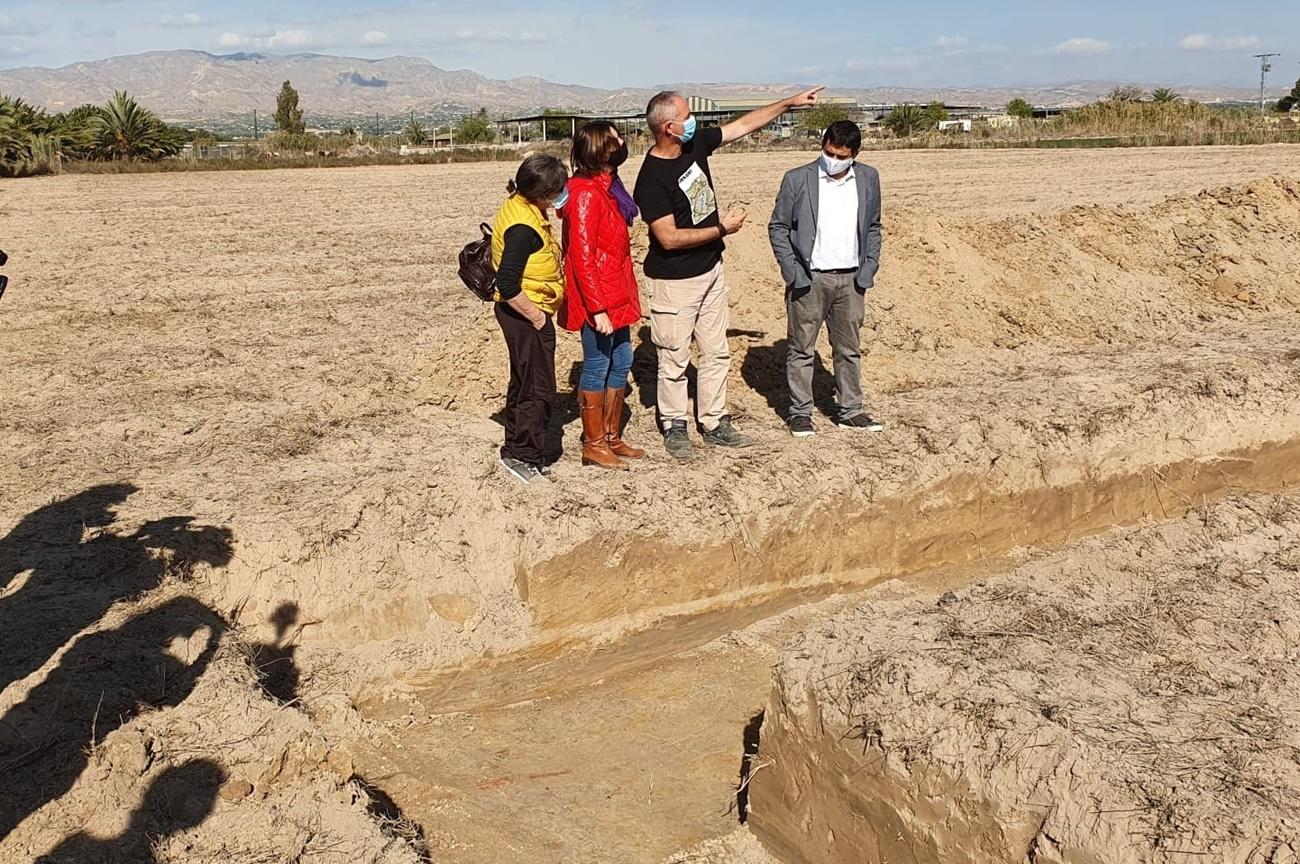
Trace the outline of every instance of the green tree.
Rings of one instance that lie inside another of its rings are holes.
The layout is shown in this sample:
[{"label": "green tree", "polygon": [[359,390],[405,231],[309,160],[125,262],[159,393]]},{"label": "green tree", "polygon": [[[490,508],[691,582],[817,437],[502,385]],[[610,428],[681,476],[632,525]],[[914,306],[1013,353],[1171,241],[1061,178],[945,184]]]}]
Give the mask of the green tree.
[{"label": "green tree", "polygon": [[846,106],[828,103],[816,106],[800,113],[798,128],[802,130],[821,134],[833,123],[849,119],[850,114]]},{"label": "green tree", "polygon": [[910,103],[905,103],[895,107],[886,118],[884,122],[886,127],[899,137],[910,137],[924,126],[926,121],[925,112],[920,106]]},{"label": "green tree", "polygon": [[48,120],[41,111],[18,99],[0,95],[0,176],[20,176],[36,173],[48,173],[53,167],[35,165],[34,155],[35,139],[39,136],[42,125]]},{"label": "green tree", "polygon": [[1276,111],[1283,113],[1289,112],[1295,107],[1300,104],[1300,80],[1297,80],[1293,90],[1287,95],[1278,100],[1274,107]]},{"label": "green tree", "polygon": [[1135,84],[1129,84],[1114,87],[1108,95],[1106,101],[1115,102],[1138,102],[1143,101],[1145,94],[1141,87]]},{"label": "green tree", "polygon": [[488,117],[486,109],[481,109],[477,114],[467,116],[461,119],[455,128],[454,139],[457,143],[491,143],[495,138],[494,129]]},{"label": "green tree", "polygon": [[1033,106],[1023,98],[1017,97],[1009,102],[1006,107],[1006,113],[1011,116],[1020,119],[1032,119],[1034,112]]},{"label": "green tree", "polygon": [[54,132],[59,141],[61,155],[66,158],[78,160],[88,160],[93,158],[98,136],[98,118],[102,110],[99,106],[86,104],[53,116]]},{"label": "green tree", "polygon": [[292,86],[289,80],[284,81],[277,97],[277,106],[275,114],[276,123],[279,131],[293,135],[302,135],[305,131],[305,125],[303,119],[303,112],[299,105],[299,94]]},{"label": "green tree", "polygon": [[420,122],[412,116],[404,130],[404,135],[409,143],[413,145],[418,146],[425,144],[428,139],[427,132]]},{"label": "green tree", "polygon": [[940,122],[948,120],[950,116],[945,104],[941,101],[931,101],[924,110],[925,128],[936,128]]},{"label": "green tree", "polygon": [[1161,87],[1153,91],[1151,95],[1151,100],[1156,103],[1163,104],[1171,104],[1180,102],[1182,99],[1181,95],[1169,88],[1165,87]]},{"label": "green tree", "polygon": [[99,158],[119,160],[153,160],[176,154],[184,144],[183,134],[163,123],[150,111],[142,107],[124,91],[116,91],[113,97],[98,113],[93,124],[96,139],[92,152]]}]

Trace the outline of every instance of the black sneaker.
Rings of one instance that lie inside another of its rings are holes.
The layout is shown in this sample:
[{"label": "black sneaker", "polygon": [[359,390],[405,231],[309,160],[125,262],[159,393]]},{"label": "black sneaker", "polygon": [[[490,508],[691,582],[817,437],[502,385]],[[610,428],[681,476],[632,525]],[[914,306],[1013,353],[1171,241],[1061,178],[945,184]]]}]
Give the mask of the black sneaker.
[{"label": "black sneaker", "polygon": [[665,448],[670,455],[681,461],[691,461],[694,457],[693,447],[690,441],[687,422],[679,420],[673,420],[664,434]]},{"label": "black sneaker", "polygon": [[788,420],[787,424],[791,435],[796,438],[802,438],[811,437],[816,433],[810,417],[806,415],[792,415]]},{"label": "black sneaker", "polygon": [[523,483],[529,484],[543,480],[544,476],[538,466],[524,461],[501,455],[500,462],[510,476]]},{"label": "black sneaker", "polygon": [[850,417],[837,419],[836,425],[841,428],[875,432],[883,431],[883,425],[863,412]]},{"label": "black sneaker", "polygon": [[736,429],[729,416],[723,416],[720,420],[718,426],[710,431],[706,431],[703,436],[705,442],[712,445],[733,448],[744,448],[753,445],[753,439]]}]

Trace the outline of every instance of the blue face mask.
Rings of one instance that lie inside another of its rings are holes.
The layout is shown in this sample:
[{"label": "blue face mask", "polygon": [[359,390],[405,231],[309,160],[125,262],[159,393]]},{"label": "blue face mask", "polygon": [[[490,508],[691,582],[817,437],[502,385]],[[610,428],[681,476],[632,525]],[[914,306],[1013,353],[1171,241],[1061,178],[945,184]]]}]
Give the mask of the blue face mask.
[{"label": "blue face mask", "polygon": [[569,193],[566,185],[557,198],[552,199],[551,206],[554,210],[558,210],[565,206],[569,198]]},{"label": "blue face mask", "polygon": [[696,118],[692,114],[683,122],[683,134],[676,136],[681,143],[686,143],[693,139],[697,126]]}]

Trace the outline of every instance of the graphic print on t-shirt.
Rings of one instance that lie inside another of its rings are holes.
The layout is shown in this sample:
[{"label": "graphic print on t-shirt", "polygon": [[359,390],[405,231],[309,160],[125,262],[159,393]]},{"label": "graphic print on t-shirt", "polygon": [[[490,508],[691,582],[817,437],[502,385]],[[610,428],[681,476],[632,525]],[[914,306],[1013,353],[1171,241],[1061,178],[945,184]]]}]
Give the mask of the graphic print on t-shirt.
[{"label": "graphic print on t-shirt", "polygon": [[691,209],[692,224],[698,225],[716,210],[716,199],[708,178],[697,163],[692,162],[691,166],[678,178],[678,185],[689,201]]}]

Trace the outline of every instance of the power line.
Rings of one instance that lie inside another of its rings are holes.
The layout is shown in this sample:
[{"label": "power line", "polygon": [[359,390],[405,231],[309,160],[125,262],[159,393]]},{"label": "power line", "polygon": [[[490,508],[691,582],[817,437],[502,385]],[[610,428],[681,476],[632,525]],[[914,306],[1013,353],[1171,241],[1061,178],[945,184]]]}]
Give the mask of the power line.
[{"label": "power line", "polygon": [[1260,60],[1260,89],[1259,108],[1262,115],[1265,111],[1265,99],[1266,77],[1272,66],[1270,62],[1270,58],[1281,56],[1279,52],[1251,55]]}]

